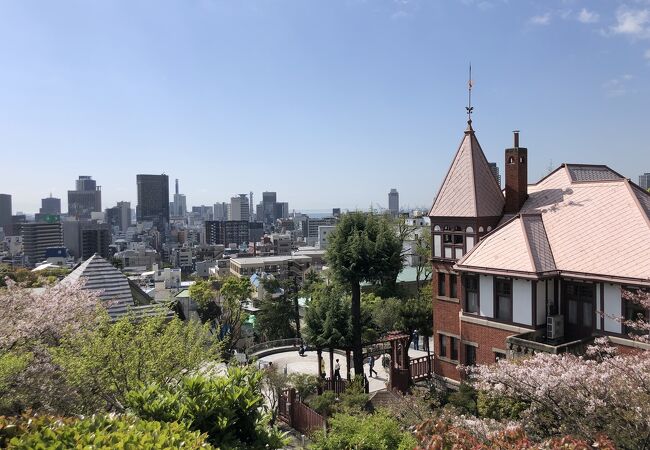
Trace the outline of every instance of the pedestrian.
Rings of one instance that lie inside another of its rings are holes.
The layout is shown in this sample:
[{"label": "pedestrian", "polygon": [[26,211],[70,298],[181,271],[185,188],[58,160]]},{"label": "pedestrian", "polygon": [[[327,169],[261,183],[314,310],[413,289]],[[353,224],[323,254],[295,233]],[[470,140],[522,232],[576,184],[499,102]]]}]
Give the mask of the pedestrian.
[{"label": "pedestrian", "polygon": [[370,377],[373,377],[373,371],[376,377],[379,374],[374,370],[375,358],[372,354],[369,358],[369,373]]},{"label": "pedestrian", "polygon": [[341,380],[340,370],[340,366],[339,359],[336,359],[335,365],[334,368],[334,379],[337,380]]},{"label": "pedestrian", "polygon": [[413,333],[414,349],[417,350],[419,350],[419,334],[417,328]]}]

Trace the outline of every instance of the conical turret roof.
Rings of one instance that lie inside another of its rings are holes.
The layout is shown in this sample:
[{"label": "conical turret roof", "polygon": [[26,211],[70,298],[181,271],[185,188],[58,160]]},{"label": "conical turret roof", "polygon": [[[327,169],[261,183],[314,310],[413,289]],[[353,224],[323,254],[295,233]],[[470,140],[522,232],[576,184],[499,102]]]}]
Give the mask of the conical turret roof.
[{"label": "conical turret roof", "polygon": [[505,201],[503,194],[475,135],[470,122],[443,183],[435,199],[429,215],[431,217],[501,217]]}]

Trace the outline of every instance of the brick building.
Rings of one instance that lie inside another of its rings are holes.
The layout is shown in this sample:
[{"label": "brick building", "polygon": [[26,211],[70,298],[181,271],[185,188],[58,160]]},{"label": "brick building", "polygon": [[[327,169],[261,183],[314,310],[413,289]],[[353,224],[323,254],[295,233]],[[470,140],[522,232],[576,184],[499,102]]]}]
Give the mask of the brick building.
[{"label": "brick building", "polygon": [[434,337],[436,350],[435,373],[452,385],[462,379],[456,366],[491,363],[500,358],[540,352],[579,352],[598,335],[607,335],[616,344],[626,348],[644,345],[630,339],[624,326],[612,317],[634,317],[649,313],[622,299],[623,290],[650,289],[650,195],[608,167],[582,164],[564,164],[535,184],[527,184],[528,150],[519,146],[519,137],[516,131],[513,147],[505,150],[505,191],[499,188],[469,121],[461,143],[430,212],[432,236]]}]

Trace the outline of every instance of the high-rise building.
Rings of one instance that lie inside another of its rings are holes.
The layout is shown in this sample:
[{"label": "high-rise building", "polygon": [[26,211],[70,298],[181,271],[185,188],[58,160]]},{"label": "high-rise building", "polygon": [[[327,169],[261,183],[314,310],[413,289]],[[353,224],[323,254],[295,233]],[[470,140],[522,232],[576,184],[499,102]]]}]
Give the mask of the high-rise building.
[{"label": "high-rise building", "polygon": [[398,191],[394,188],[392,188],[389,193],[388,196],[388,208],[391,215],[396,216],[399,214],[399,195]]},{"label": "high-rise building", "polygon": [[239,194],[239,197],[231,197],[229,221],[249,221],[250,217],[249,212],[249,203],[246,194]]},{"label": "high-rise building", "polygon": [[501,187],[501,177],[497,163],[492,162],[488,162],[491,171],[498,183],[499,187]]},{"label": "high-rise building", "polygon": [[63,223],[63,241],[70,254],[77,259],[86,260],[96,253],[105,258],[109,258],[109,246],[111,242],[111,236],[110,225],[107,223],[99,223],[92,221],[67,221]]},{"label": "high-rise building", "polygon": [[12,199],[11,195],[7,194],[0,194],[0,228],[3,228],[5,235],[11,235],[12,231]]},{"label": "high-rise building", "polygon": [[650,173],[643,173],[645,174],[639,176],[639,186],[646,190],[650,188]]},{"label": "high-rise building", "polygon": [[23,242],[23,251],[29,265],[35,265],[43,260],[45,256],[46,249],[54,247],[63,247],[63,237],[61,223],[59,222],[50,223],[44,222],[21,223],[21,234]]},{"label": "high-rise building", "polygon": [[169,180],[168,176],[164,174],[159,175],[137,174],[137,196],[138,202],[136,212],[138,222],[148,221],[152,221],[158,230],[162,231],[166,229],[169,222]]},{"label": "high-rise building", "polygon": [[187,209],[186,196],[179,193],[179,181],[177,178],[175,181],[175,192],[171,210],[171,215],[174,217],[183,217],[187,214]]},{"label": "high-rise building", "polygon": [[120,231],[125,232],[131,224],[132,218],[130,204],[130,202],[118,202],[116,206],[111,208],[106,209],[105,220],[110,226],[114,226],[119,227]]},{"label": "high-rise building", "polygon": [[50,197],[41,199],[42,206],[39,211],[40,214],[55,215],[61,215],[61,199],[52,197],[50,193]]},{"label": "high-rise building", "polygon": [[214,204],[213,209],[213,220],[218,221],[223,221],[228,219],[228,204],[224,202],[218,202]]},{"label": "high-rise building", "polygon": [[341,208],[333,208],[332,211],[332,216],[336,218],[340,217],[341,215]]},{"label": "high-rise building", "polygon": [[253,192],[251,190],[249,193],[249,220],[254,220],[255,216],[253,196]]},{"label": "high-rise building", "polygon": [[89,176],[79,176],[79,179],[75,181],[75,190],[68,191],[68,215],[78,219],[91,219],[91,212],[101,212],[101,186],[97,186],[96,181]]},{"label": "high-rise building", "polygon": [[249,233],[249,224],[248,220],[231,221],[205,221],[204,225],[205,229],[206,243],[210,245],[218,244],[225,245],[233,244],[240,245],[250,240]]}]

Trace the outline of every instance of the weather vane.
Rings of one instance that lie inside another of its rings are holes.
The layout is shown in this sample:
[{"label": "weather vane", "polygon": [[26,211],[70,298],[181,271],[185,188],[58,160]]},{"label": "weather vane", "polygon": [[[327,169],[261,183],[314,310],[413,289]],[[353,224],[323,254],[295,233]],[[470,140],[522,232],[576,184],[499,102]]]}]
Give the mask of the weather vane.
[{"label": "weather vane", "polygon": [[467,113],[468,117],[468,124],[471,124],[472,120],[471,119],[471,115],[473,112],[473,108],[471,105],[471,95],[473,83],[472,84],[471,69],[471,64],[470,62],[469,69],[468,90],[468,105],[466,108]]}]

